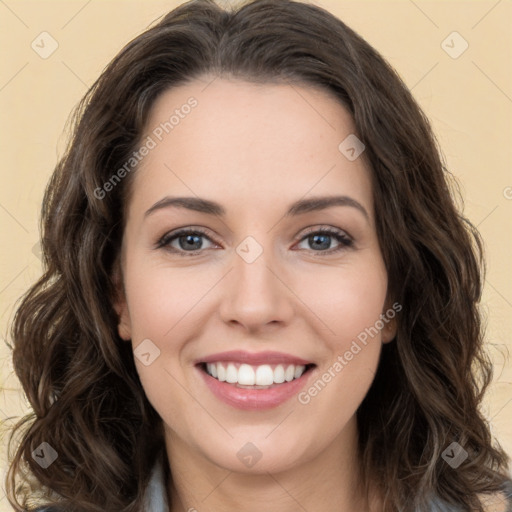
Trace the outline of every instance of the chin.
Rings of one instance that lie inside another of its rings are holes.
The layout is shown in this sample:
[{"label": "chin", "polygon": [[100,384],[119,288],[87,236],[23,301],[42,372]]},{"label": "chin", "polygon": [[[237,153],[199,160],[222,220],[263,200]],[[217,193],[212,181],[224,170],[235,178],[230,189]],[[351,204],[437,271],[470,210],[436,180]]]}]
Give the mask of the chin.
[{"label": "chin", "polygon": [[[304,463],[313,458],[316,450],[321,451],[321,447],[315,446],[314,442],[307,442],[300,432],[293,434],[288,430],[279,435],[274,431],[269,435],[272,429],[255,428],[253,437],[250,433],[250,429],[244,429],[244,435],[236,435],[223,443],[216,441],[209,446],[198,446],[198,450],[203,452],[203,456],[215,465],[235,473],[254,474],[279,473],[293,468]],[[303,450],[307,447],[307,453]]]}]

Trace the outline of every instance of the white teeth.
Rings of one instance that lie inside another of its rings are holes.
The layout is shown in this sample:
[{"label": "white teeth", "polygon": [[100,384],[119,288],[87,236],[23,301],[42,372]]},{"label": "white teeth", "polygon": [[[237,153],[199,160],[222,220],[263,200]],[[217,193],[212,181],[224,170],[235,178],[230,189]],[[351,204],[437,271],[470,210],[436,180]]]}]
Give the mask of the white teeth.
[{"label": "white teeth", "polygon": [[[213,365],[217,367],[217,377],[220,382],[226,381],[226,370],[224,366],[220,364],[216,365]],[[212,376],[214,375],[212,374],[211,374]]]},{"label": "white teeth", "polygon": [[274,383],[283,383],[285,380],[285,373],[284,369],[282,365],[279,365],[275,368],[274,373],[274,377],[273,379]]},{"label": "white teeth", "polygon": [[296,366],[294,374],[294,378],[298,378],[301,376],[304,371],[305,367],[303,366]]},{"label": "white teeth", "polygon": [[267,364],[255,366],[230,362],[228,363],[206,363],[207,373],[222,382],[227,382],[233,384],[238,384],[244,386],[267,386],[288,382],[301,377],[305,370],[305,365],[287,365],[286,367],[280,364],[273,367]]},{"label": "white teeth", "polygon": [[252,367],[246,364],[242,364],[238,371],[238,383],[242,385],[255,385],[255,373]]},{"label": "white teeth", "polygon": [[295,368],[293,365],[289,365],[286,370],[285,373],[285,380],[288,382],[292,381],[294,378],[295,372]]},{"label": "white teeth", "polygon": [[226,376],[226,382],[230,383],[234,383],[238,382],[238,372],[235,366],[231,363],[229,363],[227,367]]},{"label": "white teeth", "polygon": [[267,386],[273,384],[273,380],[274,374],[271,367],[268,365],[262,365],[257,367],[256,374],[256,381],[257,385],[262,386]]},{"label": "white teeth", "polygon": [[208,363],[207,365],[208,373],[210,373],[213,377],[217,377],[217,366],[214,364]]}]

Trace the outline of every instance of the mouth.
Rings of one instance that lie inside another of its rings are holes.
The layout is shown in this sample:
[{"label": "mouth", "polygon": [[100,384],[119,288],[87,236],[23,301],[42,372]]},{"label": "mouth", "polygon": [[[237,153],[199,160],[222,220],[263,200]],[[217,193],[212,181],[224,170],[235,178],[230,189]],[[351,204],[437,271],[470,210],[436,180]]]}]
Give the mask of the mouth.
[{"label": "mouth", "polygon": [[316,372],[317,365],[300,358],[281,353],[269,352],[256,354],[240,351],[232,351],[206,357],[196,362],[195,367],[206,387],[216,399],[237,409],[255,411],[260,411],[277,407],[299,393],[313,377]]},{"label": "mouth", "polygon": [[213,362],[209,363],[203,362],[195,365],[204,373],[220,382],[228,384],[241,389],[259,390],[270,389],[292,382],[299,379],[314,368],[317,365],[310,363],[305,365],[295,364],[274,364],[252,365],[245,363],[226,361],[224,362]]}]

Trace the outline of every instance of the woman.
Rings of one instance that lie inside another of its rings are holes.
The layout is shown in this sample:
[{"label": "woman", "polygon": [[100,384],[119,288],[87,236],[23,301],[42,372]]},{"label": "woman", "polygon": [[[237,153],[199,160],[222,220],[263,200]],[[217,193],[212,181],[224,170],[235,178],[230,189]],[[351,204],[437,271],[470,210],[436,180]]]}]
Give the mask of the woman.
[{"label": "woman", "polygon": [[288,0],[256,0],[229,12],[208,0],[187,2],[126,46],[105,70],[81,103],[68,152],[58,165],[48,187],[43,208],[45,274],[22,301],[13,324],[14,368],[36,413],[19,444],[8,477],[11,491],[24,461],[39,484],[23,495],[22,510],[38,498],[48,505],[38,510],[123,511],[364,511],[506,510],[512,502],[507,455],[495,445],[478,407],[491,375],[491,365],[484,351],[478,304],[482,287],[481,242],[477,231],[455,208],[448,179],[429,124],[403,83],[377,52],[339,20],[318,7]]}]

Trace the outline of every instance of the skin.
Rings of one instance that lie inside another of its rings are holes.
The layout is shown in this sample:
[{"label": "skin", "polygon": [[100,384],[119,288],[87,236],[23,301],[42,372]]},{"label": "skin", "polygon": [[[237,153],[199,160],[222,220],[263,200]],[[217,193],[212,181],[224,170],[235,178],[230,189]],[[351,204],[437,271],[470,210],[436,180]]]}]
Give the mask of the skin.
[{"label": "skin", "polygon": [[[363,156],[350,162],[337,147],[355,129],[350,115],[332,95],[317,88],[284,84],[254,84],[239,80],[205,77],[164,92],[154,104],[147,126],[147,135],[193,95],[199,103],[143,160],[133,179],[121,253],[120,299],[117,304],[120,336],[135,348],[146,338],[159,348],[161,354],[148,367],[135,358],[136,367],[147,397],[164,421],[166,450],[174,479],[168,483],[168,495],[173,511],[246,511],[295,512],[299,509],[330,511],[379,510],[378,499],[371,504],[362,498],[356,476],[358,468],[356,411],[366,394],[376,371],[382,344],[393,340],[397,327],[392,320],[305,406],[294,397],[275,408],[262,411],[242,411],[220,401],[207,388],[193,363],[200,357],[228,350],[281,351],[316,363],[309,384],[320,378],[365,328],[372,326],[389,307],[386,272],[376,234],[370,172]],[[226,210],[225,218],[178,208],[162,208],[145,217],[145,212],[166,195],[201,197],[221,203]],[[291,217],[283,217],[290,204],[298,199],[335,194],[346,195],[360,202],[369,218],[352,206],[336,206]],[[186,227],[203,227],[208,233],[198,255],[187,256],[186,240],[170,242],[177,252],[154,246],[164,234]],[[319,249],[304,230],[324,226],[348,234],[354,245],[346,247],[329,235]],[[235,249],[247,236],[251,235],[264,251],[252,264],[245,261]],[[253,442],[263,457],[248,469],[236,455],[247,442]]]}]

